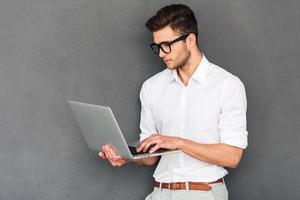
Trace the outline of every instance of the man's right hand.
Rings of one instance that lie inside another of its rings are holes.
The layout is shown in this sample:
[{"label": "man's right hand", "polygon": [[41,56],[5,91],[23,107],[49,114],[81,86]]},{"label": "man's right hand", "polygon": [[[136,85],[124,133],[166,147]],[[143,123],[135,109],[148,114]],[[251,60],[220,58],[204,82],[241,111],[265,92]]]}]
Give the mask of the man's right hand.
[{"label": "man's right hand", "polygon": [[102,159],[107,160],[111,163],[112,166],[116,167],[120,167],[130,162],[130,160],[124,158],[118,155],[113,149],[110,145],[104,145],[102,148],[102,152],[101,150],[98,154]]},{"label": "man's right hand", "polygon": [[120,167],[128,163],[133,163],[141,165],[154,165],[159,159],[160,158],[156,156],[156,157],[143,158],[134,160],[126,159],[118,155],[110,145],[104,145],[102,148],[102,152],[101,150],[98,154],[102,159],[107,160],[111,163],[112,166],[116,167]]}]

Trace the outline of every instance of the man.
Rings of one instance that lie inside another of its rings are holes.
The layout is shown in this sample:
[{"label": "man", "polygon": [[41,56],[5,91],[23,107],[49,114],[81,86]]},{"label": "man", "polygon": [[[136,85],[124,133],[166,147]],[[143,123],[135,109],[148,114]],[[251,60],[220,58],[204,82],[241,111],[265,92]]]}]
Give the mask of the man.
[{"label": "man", "polygon": [[181,149],[181,153],[164,155],[160,158],[154,157],[133,161],[129,161],[117,155],[109,145],[105,145],[99,155],[102,159],[106,159],[114,166],[121,166],[130,162],[146,165],[152,165],[159,161],[153,176],[155,180],[153,192],[145,199],[208,199],[223,200],[228,199],[228,193],[223,178],[228,172],[223,167],[237,168],[247,144],[246,115],[246,98],[244,86],[238,78],[220,67],[209,62],[199,49],[197,42],[197,22],[192,10],[184,5],[170,5],[159,10],[156,15],[152,17],[146,22],[146,26],[153,34],[154,43],[151,44],[152,49],[165,63],[168,68],[145,81],[140,92],[141,112],[140,127],[141,131],[140,138],[141,142],[137,148],[137,152],[149,150],[153,152],[160,148],[175,149]]}]

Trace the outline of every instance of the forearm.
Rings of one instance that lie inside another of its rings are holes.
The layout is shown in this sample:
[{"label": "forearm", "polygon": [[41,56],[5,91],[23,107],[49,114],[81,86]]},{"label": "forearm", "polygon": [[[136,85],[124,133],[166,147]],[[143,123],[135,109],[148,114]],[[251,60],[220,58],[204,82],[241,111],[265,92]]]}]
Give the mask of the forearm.
[{"label": "forearm", "polygon": [[242,155],[243,150],[239,148],[225,144],[204,144],[198,143],[194,141],[178,137],[159,135],[152,135],[146,139],[141,142],[137,148],[138,152],[143,150],[145,153],[150,147],[150,153],[155,151],[160,148],[173,149],[180,149],[185,153],[195,158],[204,162],[216,165],[234,168],[237,167]]},{"label": "forearm", "polygon": [[178,144],[179,144],[178,148],[182,150],[183,152],[204,162],[212,164],[221,166],[234,168],[238,166],[240,160],[242,155],[242,149],[224,144],[201,144],[187,139],[183,139],[181,138]]}]

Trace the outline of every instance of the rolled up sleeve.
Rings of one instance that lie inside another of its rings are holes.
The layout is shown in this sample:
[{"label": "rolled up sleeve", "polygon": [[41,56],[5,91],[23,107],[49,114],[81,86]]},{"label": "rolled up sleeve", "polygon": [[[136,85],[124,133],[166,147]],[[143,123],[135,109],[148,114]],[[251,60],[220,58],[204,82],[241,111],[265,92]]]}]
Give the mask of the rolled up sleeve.
[{"label": "rolled up sleeve", "polygon": [[154,118],[151,107],[151,94],[149,89],[146,84],[147,83],[144,83],[141,89],[140,94],[141,107],[140,124],[140,131],[141,129],[140,137],[140,141],[144,140],[145,139],[153,134],[157,133],[157,130],[155,124]]},{"label": "rolled up sleeve", "polygon": [[226,79],[224,85],[221,95],[221,109],[218,127],[220,132],[220,143],[222,143],[237,147],[244,149],[247,147],[248,143],[247,135],[248,137],[246,117],[247,104],[245,88],[242,82],[237,77],[233,76]]}]

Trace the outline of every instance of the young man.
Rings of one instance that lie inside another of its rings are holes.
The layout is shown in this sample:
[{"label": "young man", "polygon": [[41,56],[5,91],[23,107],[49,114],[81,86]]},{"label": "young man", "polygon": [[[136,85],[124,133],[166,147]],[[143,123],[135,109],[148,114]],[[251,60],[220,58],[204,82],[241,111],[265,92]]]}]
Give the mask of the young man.
[{"label": "young man", "polygon": [[136,151],[145,151],[149,150],[153,152],[160,148],[175,149],[181,149],[182,153],[164,155],[160,158],[154,157],[132,161],[126,160],[116,154],[107,144],[99,154],[101,158],[109,160],[113,166],[121,166],[130,162],[146,165],[153,165],[159,160],[158,165],[153,175],[155,180],[153,192],[145,199],[208,199],[223,200],[228,199],[228,193],[222,178],[228,173],[223,167],[237,168],[247,144],[246,115],[246,98],[244,86],[238,78],[220,67],[209,62],[199,49],[197,42],[198,29],[195,17],[191,9],[184,5],[170,5],[159,10],[156,15],[152,17],[146,22],[146,26],[153,34],[154,43],[151,44],[152,50],[165,62],[167,69],[153,76],[144,82],[140,94],[141,106],[142,104],[140,126],[141,132],[140,136],[141,142]]}]

